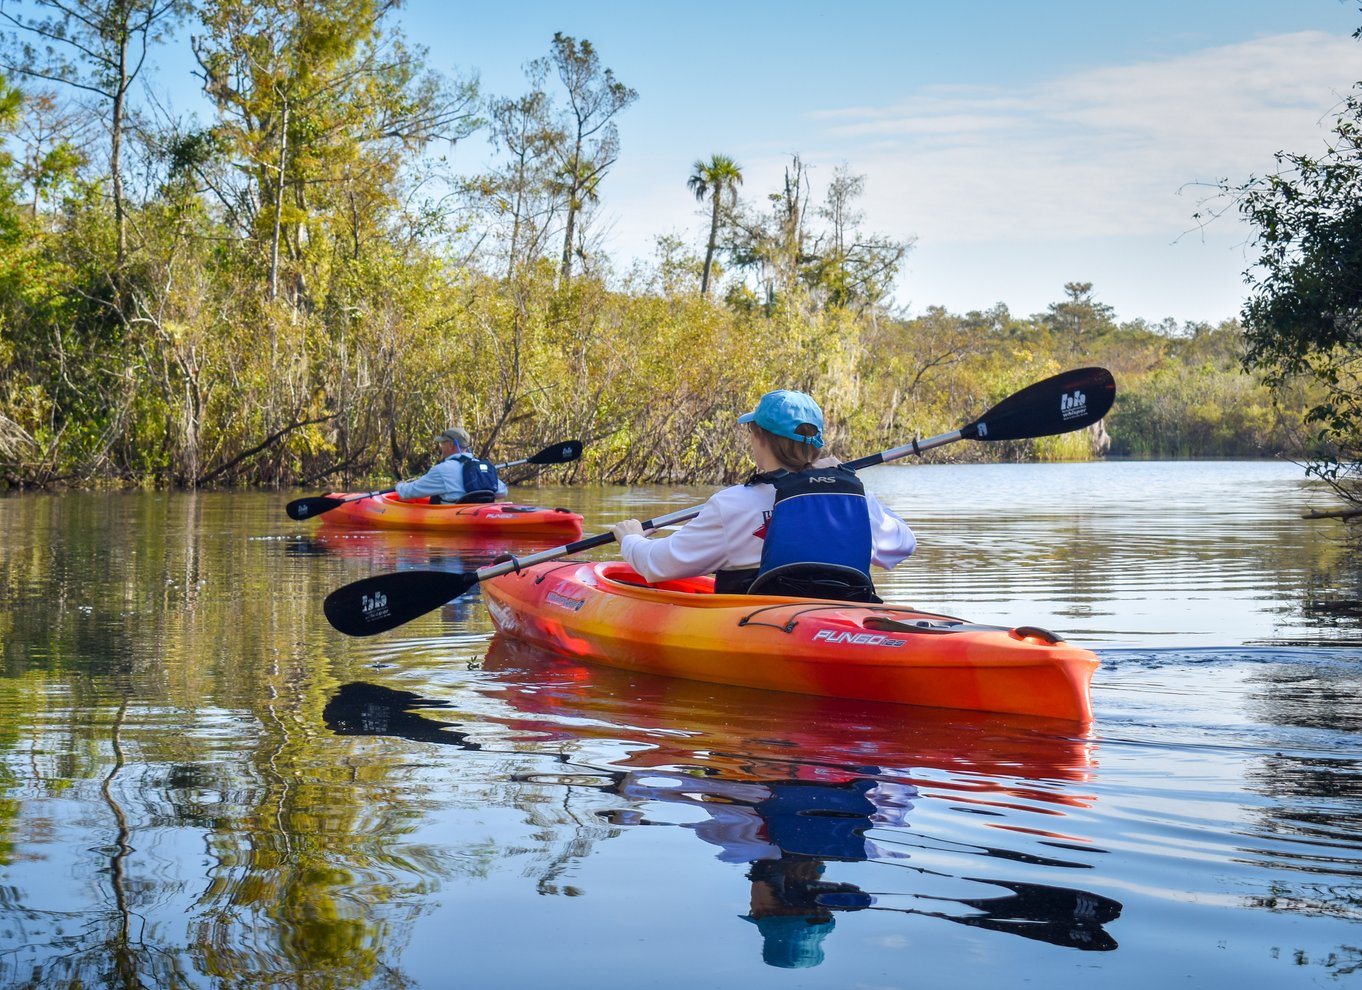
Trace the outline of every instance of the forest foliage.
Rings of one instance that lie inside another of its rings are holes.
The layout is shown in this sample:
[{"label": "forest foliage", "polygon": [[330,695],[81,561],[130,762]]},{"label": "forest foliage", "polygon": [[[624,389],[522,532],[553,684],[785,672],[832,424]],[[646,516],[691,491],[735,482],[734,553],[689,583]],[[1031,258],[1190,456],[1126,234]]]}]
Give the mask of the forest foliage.
[{"label": "forest foliage", "polygon": [[[739,161],[699,148],[692,175],[677,175],[676,195],[697,200],[697,241],[658,236],[654,257],[621,270],[600,244],[611,169],[623,151],[616,122],[639,97],[586,40],[558,34],[526,68],[523,94],[482,94],[475,79],[441,76],[392,23],[396,0],[122,0],[38,0],[5,4],[0,120],[7,152],[0,160],[0,484],[16,487],[129,483],[175,486],[288,485],[336,487],[415,474],[429,464],[435,430],[461,423],[488,453],[513,458],[565,437],[587,440],[585,457],[553,479],[604,482],[720,482],[744,470],[743,446],[732,420],[770,387],[804,388],[823,400],[834,450],[850,458],[959,427],[1017,388],[1067,367],[1101,364],[1115,372],[1119,399],[1101,430],[1026,443],[951,446],[937,458],[1246,457],[1302,453],[1299,425],[1312,396],[1242,371],[1246,342],[1240,324],[1121,323],[1090,283],[1070,282],[1046,312],[1017,317],[1000,305],[960,315],[932,307],[913,317],[895,310],[890,293],[914,244],[876,232],[859,209],[865,180],[845,164],[815,199],[807,163],[793,155],[778,189],[744,188]],[[210,120],[175,118],[128,94],[168,84],[139,76],[148,50],[170,42],[190,44]],[[496,152],[482,174],[458,173],[447,150],[476,136]]]},{"label": "forest foliage", "polygon": [[1347,500],[1362,508],[1362,83],[1358,83],[1334,115],[1327,145],[1322,153],[1278,152],[1274,172],[1222,187],[1251,226],[1259,253],[1253,274],[1253,291],[1243,310],[1247,348],[1245,362],[1277,390],[1301,381],[1310,382],[1314,398],[1304,418],[1314,443],[1309,470]]}]

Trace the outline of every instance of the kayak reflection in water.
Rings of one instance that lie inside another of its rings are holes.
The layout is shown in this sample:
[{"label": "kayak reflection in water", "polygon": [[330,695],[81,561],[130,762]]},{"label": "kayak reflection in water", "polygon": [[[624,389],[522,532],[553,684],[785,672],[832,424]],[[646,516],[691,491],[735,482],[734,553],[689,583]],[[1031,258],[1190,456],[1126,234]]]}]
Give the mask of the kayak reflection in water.
[{"label": "kayak reflection in water", "polygon": [[[716,857],[723,862],[749,865],[750,898],[748,914],[739,916],[761,932],[763,961],[779,968],[817,967],[824,959],[823,941],[835,929],[835,912],[875,910],[925,916],[1082,950],[1109,951],[1118,945],[1103,926],[1119,917],[1123,906],[1113,899],[1078,889],[997,878],[962,877],[910,865],[910,854],[878,843],[865,834],[876,827],[905,829],[918,792],[910,783],[882,778],[879,767],[834,768],[793,763],[789,779],[736,780],[671,773],[663,770],[591,771],[600,784],[585,785],[579,776],[569,789],[584,787],[623,798],[628,805],[598,812],[599,817],[617,827],[666,824],[644,810],[651,803],[702,810],[699,821],[674,823],[720,849]],[[448,703],[360,681],[342,686],[323,710],[326,727],[339,735],[385,735],[476,750],[482,746],[446,723],[420,715],[414,709],[448,709]],[[924,876],[991,887],[1004,892],[988,897],[950,897],[902,892],[867,892],[855,884],[824,879],[828,864],[872,861],[883,866],[902,866]],[[1078,864],[1029,858],[1028,864],[1061,868]],[[1008,858],[1000,851],[980,849],[991,858]]]}]

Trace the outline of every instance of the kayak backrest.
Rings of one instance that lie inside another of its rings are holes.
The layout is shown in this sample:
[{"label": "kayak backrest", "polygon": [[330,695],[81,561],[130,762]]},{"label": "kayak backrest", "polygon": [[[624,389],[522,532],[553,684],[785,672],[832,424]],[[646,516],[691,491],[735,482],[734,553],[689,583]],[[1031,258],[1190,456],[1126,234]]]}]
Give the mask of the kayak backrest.
[{"label": "kayak backrest", "polygon": [[747,595],[766,595],[866,603],[881,603],[869,575],[853,567],[823,563],[790,563],[773,568],[761,574],[748,588]]},{"label": "kayak backrest", "polygon": [[497,497],[496,491],[484,489],[467,492],[457,500],[459,504],[482,504],[495,502]]}]

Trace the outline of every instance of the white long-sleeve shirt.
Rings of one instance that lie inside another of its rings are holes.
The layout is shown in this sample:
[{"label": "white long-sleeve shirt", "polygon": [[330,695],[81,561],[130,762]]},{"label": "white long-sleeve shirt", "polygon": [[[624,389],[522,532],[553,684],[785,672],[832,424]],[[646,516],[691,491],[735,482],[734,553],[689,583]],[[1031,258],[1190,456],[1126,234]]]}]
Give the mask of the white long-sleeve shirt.
[{"label": "white long-sleeve shirt", "polygon": [[[649,582],[710,574],[717,571],[757,568],[761,560],[763,541],[758,534],[768,523],[776,491],[771,484],[737,485],[718,492],[707,501],[698,515],[668,536],[654,539],[628,534],[621,543],[622,558]],[[872,563],[890,570],[915,550],[915,537],[908,525],[867,491],[866,500],[872,535]]]},{"label": "white long-sleeve shirt", "polygon": [[[399,482],[395,487],[399,498],[406,500],[439,494],[444,502],[457,502],[465,493],[463,477],[463,461],[473,459],[473,455],[462,452],[453,454],[437,463],[424,475],[411,481]],[[507,487],[499,478],[496,498],[503,499],[510,497]]]}]

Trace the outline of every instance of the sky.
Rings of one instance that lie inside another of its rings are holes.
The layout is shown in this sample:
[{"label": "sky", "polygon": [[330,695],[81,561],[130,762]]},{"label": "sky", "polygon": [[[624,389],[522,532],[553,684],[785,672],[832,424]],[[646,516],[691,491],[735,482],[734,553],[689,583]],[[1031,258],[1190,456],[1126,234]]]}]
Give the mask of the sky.
[{"label": "sky", "polygon": [[[621,271],[635,258],[652,258],[657,236],[674,233],[703,250],[708,216],[685,185],[694,161],[722,152],[743,166],[742,198],[755,205],[777,189],[794,153],[809,167],[815,203],[840,165],[866,178],[861,206],[867,231],[914,242],[894,291],[895,304],[910,316],[936,305],[959,314],[1003,304],[1016,316],[1032,315],[1063,299],[1065,282],[1092,282],[1095,299],[1112,307],[1118,320],[1217,322],[1237,316],[1248,291],[1243,275],[1254,257],[1250,232],[1232,211],[1206,226],[1194,219],[1223,179],[1236,184],[1274,169],[1274,152],[1321,152],[1338,105],[1362,75],[1362,42],[1350,37],[1362,23],[1358,0],[839,0],[789,0],[703,5],[656,0],[554,2],[409,0],[395,19],[409,41],[428,48],[428,66],[443,73],[478,76],[483,93],[515,97],[527,91],[524,63],[547,55],[555,31],[590,41],[619,80],[638,91],[638,100],[618,117],[621,155],[602,186],[604,245]],[[487,166],[487,147],[474,139],[447,151],[457,168],[471,173]]]}]

